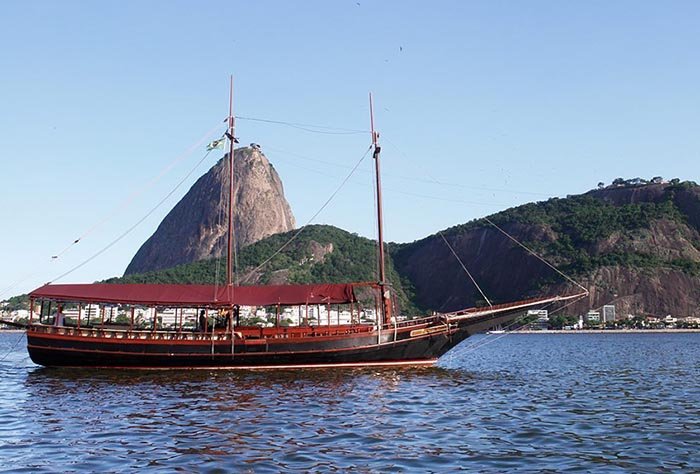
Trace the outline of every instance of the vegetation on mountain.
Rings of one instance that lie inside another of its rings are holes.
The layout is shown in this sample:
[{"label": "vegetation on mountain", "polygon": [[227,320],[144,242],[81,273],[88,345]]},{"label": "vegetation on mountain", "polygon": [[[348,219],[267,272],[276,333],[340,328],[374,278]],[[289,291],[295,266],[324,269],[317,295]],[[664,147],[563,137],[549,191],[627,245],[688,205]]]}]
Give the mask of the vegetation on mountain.
[{"label": "vegetation on mountain", "polygon": [[[332,226],[324,225],[311,225],[304,227],[298,237],[277,254],[259,270],[254,270],[268,259],[298,231],[277,234],[245,247],[238,252],[237,258],[239,271],[237,276],[241,284],[295,283],[299,284],[314,283],[370,282],[377,281],[376,242]],[[198,261],[162,270],[109,279],[106,283],[225,283],[226,262],[223,258]],[[405,312],[416,312],[412,301],[412,290],[395,270],[391,260],[387,259],[387,276],[396,293],[399,305]]]},{"label": "vegetation on mountain", "polygon": [[[687,225],[687,216],[679,208],[675,200],[677,191],[690,189],[698,186],[693,182],[684,182],[667,186],[658,201],[644,201],[619,205],[606,201],[598,191],[564,198],[554,198],[541,202],[531,203],[502,211],[488,218],[498,226],[518,224],[529,226],[542,226],[553,232],[556,238],[546,241],[531,241],[526,244],[555,263],[565,272],[580,276],[602,266],[617,265],[646,268],[665,266],[675,268],[693,275],[700,275],[700,262],[682,258],[665,259],[651,252],[627,250],[620,248],[603,253],[598,252],[596,244],[616,234],[626,235],[630,240],[638,236],[632,233],[641,229],[650,229],[652,224],[661,219]],[[490,227],[489,223],[482,218],[443,231],[446,236],[455,235],[474,229]],[[629,186],[639,186],[637,178],[633,180],[621,180]]]},{"label": "vegetation on mountain", "polygon": [[24,295],[19,295],[8,298],[8,299],[2,303],[5,303],[1,309],[5,311],[12,311],[24,309],[28,309],[29,303],[29,298],[27,294],[22,294]]},{"label": "vegetation on mountain", "polygon": [[[685,314],[692,314],[692,301],[700,300],[696,284],[700,276],[700,188],[695,182],[663,181],[656,177],[648,181],[637,178],[630,180],[619,179],[585,194],[533,203],[502,211],[487,218],[567,273],[579,279],[588,287],[602,289],[587,306],[607,302],[610,298],[628,295],[631,306],[653,313],[671,312],[675,293],[687,295]],[[376,281],[376,245],[373,241],[331,226],[313,225],[307,227],[279,253],[275,254],[297,231],[276,234],[240,249],[237,256],[238,277],[241,284],[265,284]],[[498,231],[485,219],[478,219],[442,231],[493,302],[501,302],[550,292],[564,283],[561,277],[536,260]],[[404,312],[457,309],[477,304],[483,297],[474,289],[439,234],[406,244],[388,243],[387,262],[388,279]],[[111,283],[225,283],[226,260],[219,258],[180,265],[166,269],[106,280]],[[8,307],[26,306],[26,297],[15,297]]]},{"label": "vegetation on mountain", "polygon": [[[700,300],[700,293],[692,286],[700,277],[700,188],[695,182],[665,181],[657,176],[651,180],[616,180],[613,184],[579,195],[527,204],[447,229],[442,232],[492,300],[499,301],[565,291],[566,281],[529,254],[489,223],[493,223],[592,290],[598,290],[592,298],[582,303],[591,306],[626,297],[627,311],[695,313],[693,300]],[[454,280],[464,280],[454,268],[454,259],[439,233],[412,243],[392,246],[392,256],[400,273],[409,277],[415,289],[417,304],[426,307],[435,307],[446,301],[439,309],[450,310],[474,304],[481,297],[475,290],[470,292],[463,283],[451,284]],[[425,266],[428,261],[440,271],[423,277]],[[676,296],[680,292],[689,296],[682,301]],[[444,280],[437,284],[434,277],[439,274]]]}]

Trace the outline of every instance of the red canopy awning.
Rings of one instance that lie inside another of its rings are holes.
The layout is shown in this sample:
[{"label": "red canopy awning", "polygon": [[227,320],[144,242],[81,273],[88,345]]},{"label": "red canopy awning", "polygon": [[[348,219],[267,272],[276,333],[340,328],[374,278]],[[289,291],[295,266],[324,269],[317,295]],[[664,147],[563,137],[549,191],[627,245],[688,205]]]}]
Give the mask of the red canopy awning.
[{"label": "red canopy awning", "polygon": [[36,299],[46,299],[71,302],[128,304],[148,306],[223,306],[236,304],[246,306],[321,304],[334,304],[355,302],[354,285],[350,284],[271,285],[267,286],[225,286],[174,284],[98,284],[65,284],[45,285],[31,292],[30,297]]}]

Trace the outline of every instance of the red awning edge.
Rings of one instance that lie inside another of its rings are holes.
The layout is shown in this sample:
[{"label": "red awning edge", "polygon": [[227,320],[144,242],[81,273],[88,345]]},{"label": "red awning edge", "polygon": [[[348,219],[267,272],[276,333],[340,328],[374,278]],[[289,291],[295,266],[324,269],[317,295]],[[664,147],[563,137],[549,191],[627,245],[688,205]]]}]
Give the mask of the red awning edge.
[{"label": "red awning edge", "polygon": [[[30,298],[70,302],[127,304],[145,306],[211,307],[236,305],[249,306],[320,304],[339,304],[356,302],[353,283],[335,284],[283,285],[251,286],[230,286],[171,284],[112,284],[96,283],[92,284],[51,284],[42,286],[29,294]],[[357,283],[363,286],[367,284]]]}]

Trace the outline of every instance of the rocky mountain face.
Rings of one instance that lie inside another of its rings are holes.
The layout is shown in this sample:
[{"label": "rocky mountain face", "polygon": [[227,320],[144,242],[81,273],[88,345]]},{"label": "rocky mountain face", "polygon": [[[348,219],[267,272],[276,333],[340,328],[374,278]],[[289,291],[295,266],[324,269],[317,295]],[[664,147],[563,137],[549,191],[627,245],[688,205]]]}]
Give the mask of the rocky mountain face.
[{"label": "rocky mountain face", "polygon": [[[489,217],[494,223],[578,281],[590,291],[590,297],[566,309],[567,313],[576,314],[607,304],[614,304],[619,314],[644,314],[688,316],[700,316],[700,188],[693,183],[661,184],[640,186],[613,186],[581,195],[521,206]],[[478,220],[443,231],[444,235],[486,294],[494,303],[510,301],[541,295],[581,291],[484,220]],[[393,253],[394,263],[399,273],[410,281],[415,291],[415,302],[420,306],[446,311],[482,304],[484,299],[459,264],[440,235],[436,234],[411,244],[397,245]]]},{"label": "rocky mountain face", "polygon": [[[243,285],[263,284],[368,282],[377,280],[377,255],[376,242],[328,225],[308,225],[298,235],[296,230],[269,236],[242,249],[239,255],[235,281]],[[124,276],[107,280],[108,283],[175,283],[192,284],[196,283],[225,284],[222,259],[212,258],[155,271]],[[392,284],[398,305],[408,314],[416,314],[418,310],[412,303],[411,287],[405,287],[390,258],[387,262],[387,279]],[[283,245],[289,242],[292,235],[298,236],[281,253],[277,254],[262,268],[258,268],[259,264],[268,259]]]},{"label": "rocky mountain face", "polygon": [[[140,248],[126,269],[125,275],[141,273],[167,268],[225,254],[227,242],[228,160],[227,155],[197,181],[164,219],[155,232]],[[273,234],[289,231],[295,227],[295,221],[290,207],[284,196],[282,183],[277,173],[265,156],[258,148],[246,147],[235,150],[234,161],[234,229],[239,247],[243,247]]]},{"label": "rocky mountain face", "polygon": [[[589,290],[589,297],[566,308],[566,314],[579,314],[606,304],[615,304],[618,314],[700,316],[700,187],[692,182],[636,185],[616,185],[579,195],[523,205],[489,216],[489,220]],[[581,290],[482,218],[408,244],[388,244],[389,275],[404,309],[448,311],[485,304],[485,298],[476,288],[448,246],[446,240],[493,304],[553,294],[572,294]],[[287,241],[291,233],[274,234],[243,249],[239,257],[241,275],[248,275],[245,284],[371,281],[376,278],[376,251],[373,242],[329,226],[309,226],[297,240],[262,269],[256,267]],[[166,270],[128,276],[122,282],[212,282],[221,277],[216,258],[178,266],[168,252],[188,250],[178,263],[222,254],[224,229],[217,222],[218,189],[222,166],[220,162],[210,173],[201,179],[168,217],[136,257],[158,254],[158,268],[173,267]],[[253,239],[266,231],[252,231],[260,219],[293,227],[293,220],[281,193],[281,185],[274,171],[259,153],[249,150],[241,152],[239,176],[249,167],[259,169],[262,182],[277,184],[266,189],[261,184],[236,192],[245,209],[259,217],[237,214],[236,225],[239,233]],[[267,205],[256,211],[255,205],[275,190],[278,207]],[[188,227],[187,239],[177,235],[181,227]],[[131,273],[141,273],[130,265]],[[239,186],[247,186],[245,177]],[[259,197],[243,196],[247,192]]]}]

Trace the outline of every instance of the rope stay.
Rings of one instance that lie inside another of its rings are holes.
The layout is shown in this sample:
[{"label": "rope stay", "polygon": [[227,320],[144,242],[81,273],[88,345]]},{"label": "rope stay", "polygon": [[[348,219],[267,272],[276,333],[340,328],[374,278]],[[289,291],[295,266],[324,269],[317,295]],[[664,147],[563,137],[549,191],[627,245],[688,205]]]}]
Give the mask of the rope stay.
[{"label": "rope stay", "polygon": [[0,362],[4,362],[7,357],[15,350],[21,340],[26,336],[26,332],[22,332],[11,348],[6,352],[2,358],[0,358]]},{"label": "rope stay", "polygon": [[301,123],[281,121],[235,115],[235,119],[282,125],[312,133],[335,135],[349,135],[370,133],[370,130],[364,130],[334,127]]},{"label": "rope stay", "polygon": [[[503,327],[504,332],[501,334],[487,334],[484,338],[470,344],[467,344],[462,347],[460,345],[458,350],[449,351],[450,359],[455,356],[460,356],[477,350],[500,339],[525,326],[525,324],[520,324],[521,323],[524,316],[517,318],[511,323]],[[554,310],[549,312],[549,314],[554,314],[575,303],[586,297],[586,294],[575,295],[575,297],[570,302]],[[552,301],[543,307],[547,307],[552,305],[558,301]],[[518,323],[518,327],[510,329]]]},{"label": "rope stay", "polygon": [[[156,175],[137,189],[116,205],[98,221],[88,228],[88,229],[57,253],[49,257],[45,263],[47,264],[56,262],[75,246],[112,218],[119,212],[128,207],[137,197],[150,188],[159,181],[175,166],[189,156],[212,136],[216,130],[220,129],[220,125],[218,124],[208,131],[192,145],[170,162]],[[0,290],[0,297],[2,297],[23,283],[43,273],[46,270],[40,269],[28,273],[15,280],[6,287]]]},{"label": "rope stay", "polygon": [[[224,206],[220,203],[223,203],[225,198],[224,193],[225,186],[221,185],[219,191],[219,206],[217,216],[217,228],[222,229],[225,210]],[[219,280],[221,264],[221,258],[217,258],[215,266],[214,293],[215,300],[218,294]],[[222,178],[228,174],[227,172],[228,160],[223,160]]]},{"label": "rope stay", "polygon": [[343,180],[335,190],[319,209],[309,218],[307,222],[292,235],[282,246],[255,268],[246,274],[246,276],[241,280],[241,284],[246,282],[258,271],[262,268],[294,241],[315,218],[327,207],[348,181],[365,159],[372,148],[371,144],[350,172]]},{"label": "rope stay", "polygon": [[[583,293],[566,297],[558,297],[546,304],[548,306],[558,301],[562,301],[574,298],[574,301],[570,302],[557,310],[558,311],[578,301],[589,294],[589,290],[564,273],[549,262],[544,258],[509,234],[487,217],[482,218],[497,229],[511,240],[541,261],[566,280],[583,290]],[[488,304],[491,310],[493,310],[493,305],[481,288],[476,280],[467,268],[445,236],[442,231],[438,231],[440,236],[471,281]],[[435,178],[427,169],[424,174],[428,180],[438,185],[445,184]],[[389,139],[384,137],[395,149],[409,161],[407,155],[395,144]]]},{"label": "rope stay", "polygon": [[100,250],[79,264],[73,267],[69,270],[51,280],[46,284],[49,284],[61,279],[79,269],[105,252],[125,237],[149,217],[180,188],[194,172],[207,158],[211,152],[209,149],[205,154],[195,165],[176,185],[173,189],[139,220],[116,238]]},{"label": "rope stay", "polygon": [[89,228],[80,236],[58,253],[50,257],[53,259],[58,259],[70,249],[107,222],[120,211],[127,207],[140,195],[149,189],[161,179],[176,165],[190,155],[213,135],[216,130],[220,129],[220,125],[218,124],[204,134],[201,138],[170,162],[155,176],[134,191],[123,200],[111,209],[102,219],[98,221]]},{"label": "rope stay", "polygon": [[490,300],[485,294],[477,282],[458,255],[444,235],[442,231],[439,231],[439,233],[445,243],[451,252],[457,260],[465,272],[469,277],[474,285],[490,307],[493,308],[493,306]]},{"label": "rope stay", "polygon": [[564,273],[549,262],[544,258],[512,236],[500,227],[487,217],[482,218],[502,233],[511,240],[548,266],[550,268],[571,283],[580,288],[584,291],[586,295],[589,293],[589,290],[577,282],[572,278]]},{"label": "rope stay", "polygon": [[[160,180],[175,166],[182,161],[209,139],[221,126],[218,122],[217,125],[207,132],[197,141],[163,168],[159,173],[137,189],[115,206],[98,221],[60,251],[50,257],[49,262],[55,262],[88,236],[128,206],[139,196]],[[77,265],[48,282],[52,283],[65,277],[82,267],[105,252],[129,234],[159,208],[184,182],[207,157],[212,150],[208,150],[206,154],[182,180],[160,201],[147,213],[133,225],[100,250]],[[368,130],[334,127],[322,125],[274,120],[243,116],[236,116],[237,119],[287,126],[313,133],[337,135],[369,134]],[[0,291],[0,297],[20,284],[41,273],[41,271],[36,271],[22,277]],[[309,221],[310,222],[318,215],[335,196],[340,189],[339,188]],[[357,169],[359,162],[340,186],[341,188]],[[238,261],[237,248],[235,257]],[[229,138],[224,134],[221,138]],[[369,152],[369,148],[365,155]]]}]

